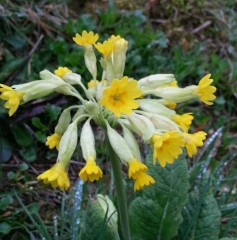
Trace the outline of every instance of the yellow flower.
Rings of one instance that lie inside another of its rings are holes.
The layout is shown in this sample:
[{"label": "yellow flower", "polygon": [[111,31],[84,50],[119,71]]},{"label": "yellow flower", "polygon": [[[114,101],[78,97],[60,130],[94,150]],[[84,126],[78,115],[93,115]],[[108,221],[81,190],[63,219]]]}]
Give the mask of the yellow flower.
[{"label": "yellow flower", "polygon": [[101,105],[106,107],[109,110],[113,112],[116,117],[120,117],[122,113],[127,114],[131,114],[132,110],[132,109],[136,109],[139,107],[138,103],[134,99],[139,97],[142,95],[142,91],[137,86],[137,81],[135,80],[129,80],[126,76],[121,79],[114,79],[109,87],[105,88],[103,92],[103,95],[100,101]]},{"label": "yellow flower", "polygon": [[193,118],[192,113],[186,113],[182,115],[175,114],[177,115],[172,116],[172,120],[178,124],[181,128],[183,128],[184,131],[188,132],[188,130],[191,124],[194,117]]},{"label": "yellow flower", "polygon": [[58,77],[63,78],[66,73],[72,73],[72,71],[66,67],[57,67],[59,68],[54,71],[54,72]]},{"label": "yellow flower", "polygon": [[175,102],[167,101],[169,100],[164,100],[164,105],[171,109],[175,109],[177,105]]},{"label": "yellow flower", "polygon": [[[93,80],[91,80],[91,81],[87,83],[88,87],[89,88],[93,88],[95,85],[95,81]],[[108,82],[107,81],[107,80],[102,81],[104,82],[104,86],[106,86]],[[96,84],[97,86],[100,82],[97,80],[96,79]]]},{"label": "yellow flower", "polygon": [[9,108],[9,116],[11,116],[15,113],[19,106],[24,94],[23,92],[18,92],[13,89],[12,88],[7,86],[3,84],[0,84],[0,99],[5,100],[6,100],[5,108]]},{"label": "yellow flower", "polygon": [[197,147],[199,147],[203,146],[203,142],[206,138],[206,133],[202,131],[200,131],[198,132],[193,134],[185,133],[184,134],[185,145],[188,155],[190,158],[197,153]]},{"label": "yellow flower", "polygon": [[59,134],[55,133],[52,135],[47,137],[46,146],[49,146],[50,149],[53,149],[55,146],[58,151],[59,147],[59,144],[62,136]]},{"label": "yellow flower", "polygon": [[210,102],[216,99],[216,96],[214,94],[216,91],[216,87],[210,85],[213,81],[213,79],[210,79],[211,75],[212,74],[208,74],[202,78],[199,83],[196,90],[198,94],[201,101],[208,105],[212,105],[214,103]]},{"label": "yellow flower", "polygon": [[83,167],[79,173],[80,178],[85,181],[90,180],[88,181],[94,182],[92,181],[97,180],[102,177],[103,173],[101,169],[97,166],[95,161],[93,157],[90,157],[87,161],[85,166]]},{"label": "yellow flower", "polygon": [[149,175],[143,172],[140,172],[137,176],[135,180],[134,189],[134,191],[142,190],[145,186],[148,186],[155,183],[155,180]]},{"label": "yellow flower", "polygon": [[97,43],[95,46],[98,51],[105,57],[103,58],[106,58],[113,52],[115,44],[115,43],[116,42],[107,40],[102,43],[104,44],[100,43]]},{"label": "yellow flower", "polygon": [[172,82],[164,86],[165,87],[177,87],[178,86],[177,81],[172,81]]},{"label": "yellow flower", "polygon": [[37,180],[43,180],[45,184],[51,184],[53,188],[59,187],[62,190],[66,190],[70,187],[70,183],[65,167],[61,162],[57,162],[52,168],[39,175],[37,178]]},{"label": "yellow flower", "polygon": [[161,166],[164,167],[166,166],[166,163],[172,164],[177,157],[182,153],[182,151],[181,147],[184,146],[184,140],[182,135],[181,135],[176,131],[170,131],[160,135],[158,135],[154,134],[152,138],[153,148],[154,146],[153,160],[153,164],[155,164],[157,160],[158,160]]},{"label": "yellow flower", "polygon": [[114,36],[116,35],[112,35],[108,40],[108,41],[115,42],[116,42],[116,41],[121,39],[121,36],[120,35]]},{"label": "yellow flower", "polygon": [[79,35],[78,32],[74,38],[73,36],[73,41],[77,44],[82,46],[91,45],[95,44],[99,37],[99,35],[98,34],[94,34],[91,30],[88,34],[88,32],[84,30],[82,33],[82,35]]},{"label": "yellow flower", "polygon": [[137,161],[139,160],[133,159],[130,161],[129,162],[129,169],[128,174],[129,178],[131,178],[135,179],[137,175],[141,173],[142,172],[146,172],[148,169],[146,165],[141,162]]}]

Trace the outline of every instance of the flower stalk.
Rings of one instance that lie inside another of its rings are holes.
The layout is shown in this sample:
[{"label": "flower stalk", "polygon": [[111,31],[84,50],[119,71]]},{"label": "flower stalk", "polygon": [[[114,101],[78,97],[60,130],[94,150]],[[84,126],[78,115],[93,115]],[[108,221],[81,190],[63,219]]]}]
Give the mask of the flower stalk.
[{"label": "flower stalk", "polygon": [[106,138],[107,148],[108,153],[111,159],[111,163],[113,172],[116,189],[117,194],[118,206],[120,221],[119,221],[121,225],[123,239],[130,240],[131,238],[130,234],[130,230],[128,216],[128,211],[126,195],[121,168],[121,162],[119,158],[115,152],[114,151],[107,136]]}]

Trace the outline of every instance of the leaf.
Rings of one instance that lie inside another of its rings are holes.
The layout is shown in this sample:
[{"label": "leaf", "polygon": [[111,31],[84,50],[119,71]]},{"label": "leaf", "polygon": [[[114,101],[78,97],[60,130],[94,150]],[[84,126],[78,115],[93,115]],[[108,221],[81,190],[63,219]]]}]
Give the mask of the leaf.
[{"label": "leaf", "polygon": [[164,169],[159,165],[152,165],[151,160],[151,153],[148,158],[148,166],[150,170],[149,172],[156,182],[153,186],[148,187],[143,191],[143,195],[135,199],[131,204],[129,211],[130,223],[132,235],[135,239],[143,240],[144,239],[153,239],[168,240],[177,235],[178,228],[182,221],[181,209],[187,200],[189,184],[188,182],[189,178],[188,170],[186,161],[182,157],[174,162],[172,165],[167,165]]},{"label": "leaf", "polygon": [[9,195],[5,196],[7,197],[2,197],[0,200],[0,209],[1,211],[5,211],[9,205],[13,202],[13,198]]},{"label": "leaf", "polygon": [[116,239],[113,232],[113,229],[110,228],[106,221],[107,215],[108,214],[104,214],[104,212],[98,201],[92,200],[91,199],[88,203],[87,208],[85,213],[85,217],[80,234],[79,239],[82,240],[105,240],[103,239],[110,240],[114,240]]},{"label": "leaf", "polygon": [[32,162],[36,160],[37,156],[36,150],[34,146],[35,145],[31,145],[31,146],[26,147],[20,151],[20,154],[23,158],[24,159],[29,162]]},{"label": "leaf", "polygon": [[11,230],[11,226],[6,222],[2,222],[4,223],[0,223],[0,233],[4,234],[4,235],[8,234]]},{"label": "leaf", "polygon": [[24,125],[20,124],[18,125],[13,125],[12,128],[12,132],[17,143],[21,146],[28,146],[32,144],[33,140],[33,138],[30,132],[29,131]]},{"label": "leaf", "polygon": [[0,136],[0,163],[3,163],[9,160],[12,154],[12,148],[8,141],[4,138],[5,137]]},{"label": "leaf", "polygon": [[220,220],[221,214],[218,208],[218,206],[213,194],[209,193],[204,196],[199,196],[197,193],[193,192],[190,195],[188,205],[184,208],[183,213],[184,221],[180,228],[180,233],[178,239],[185,240],[203,240],[205,239],[210,240],[214,240],[218,239],[219,233],[220,224]]}]

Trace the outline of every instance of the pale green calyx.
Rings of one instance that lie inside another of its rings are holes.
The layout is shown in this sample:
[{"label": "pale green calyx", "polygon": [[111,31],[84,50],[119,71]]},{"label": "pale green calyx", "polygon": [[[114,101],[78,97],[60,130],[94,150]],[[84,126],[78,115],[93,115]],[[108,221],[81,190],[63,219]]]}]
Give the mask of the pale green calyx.
[{"label": "pale green calyx", "polygon": [[153,113],[159,114],[165,116],[170,117],[176,114],[176,112],[175,111],[170,109],[162,104],[156,99],[138,99],[139,106],[142,110]]},{"label": "pale green calyx", "polygon": [[68,72],[70,73],[66,73],[63,78],[64,81],[71,85],[80,84],[78,85],[82,84],[81,81],[81,75],[74,73]]},{"label": "pale green calyx", "polygon": [[126,54],[128,47],[128,41],[127,41],[123,38],[119,38],[115,43],[115,45],[113,53],[113,57],[114,73],[114,78],[120,79],[121,78],[122,78],[124,70],[126,59]]},{"label": "pale green calyx", "polygon": [[62,112],[60,116],[57,124],[55,128],[55,133],[57,133],[61,135],[65,134],[64,133],[67,129],[71,121],[71,115],[70,110],[72,109],[68,108],[66,109]]},{"label": "pale green calyx", "polygon": [[80,139],[80,143],[82,151],[83,156],[86,160],[92,157],[94,159],[96,159],[95,142],[94,136],[90,123],[90,119],[88,119],[84,124],[81,131]]},{"label": "pale green calyx", "polygon": [[165,132],[174,130],[179,131],[179,126],[169,118],[168,117],[157,114],[145,112],[140,112],[149,119],[153,124],[155,128]]},{"label": "pale green calyx", "polygon": [[129,121],[130,125],[128,126],[127,127],[131,129],[131,130],[135,132],[140,136],[141,136],[144,141],[148,141],[151,137],[153,134],[155,130],[155,128],[152,122],[146,117],[139,114],[133,113],[129,115],[128,114],[127,118]]},{"label": "pale green calyx", "polygon": [[130,161],[128,160],[134,159],[134,157],[131,150],[130,149],[128,145],[122,136],[115,131],[115,130],[111,128],[107,121],[106,120],[107,131],[108,137],[111,145],[113,149],[122,161],[126,164]]},{"label": "pale green calyx", "polygon": [[151,94],[165,99],[172,102],[179,103],[193,99],[197,98],[198,97],[196,89],[197,89],[197,86],[194,85],[183,88],[175,87],[169,87],[159,88],[152,90],[144,90],[143,93],[144,96],[147,95]]},{"label": "pale green calyx", "polygon": [[84,58],[86,66],[88,70],[92,75],[94,80],[96,80],[97,72],[96,58],[93,46],[91,45],[85,45],[84,48]]},{"label": "pale green calyx", "polygon": [[130,149],[137,160],[141,161],[141,156],[139,147],[136,139],[130,130],[123,125],[122,124],[123,132],[123,136]]},{"label": "pale green calyx", "polygon": [[57,161],[62,161],[66,166],[68,165],[73,153],[75,150],[77,145],[78,137],[78,130],[77,128],[78,120],[76,120],[70,124],[65,132],[62,137],[60,141],[59,147],[59,151]]},{"label": "pale green calyx", "polygon": [[148,89],[152,89],[163,86],[172,82],[175,81],[175,78],[173,74],[153,74],[155,75],[150,75],[146,77],[139,80],[138,81],[138,86],[141,88]]}]

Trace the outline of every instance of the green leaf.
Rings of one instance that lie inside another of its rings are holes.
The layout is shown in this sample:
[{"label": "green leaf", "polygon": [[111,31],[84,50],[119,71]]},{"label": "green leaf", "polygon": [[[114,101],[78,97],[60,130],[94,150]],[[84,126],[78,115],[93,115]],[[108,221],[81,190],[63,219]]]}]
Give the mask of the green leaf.
[{"label": "green leaf", "polygon": [[0,200],[0,209],[1,211],[5,211],[8,206],[9,205],[13,202],[13,198],[9,195],[5,197],[2,197]]},{"label": "green leaf", "polygon": [[79,239],[82,240],[105,240],[103,239],[109,240],[113,240],[117,239],[114,235],[113,231],[107,224],[106,220],[107,216],[104,212],[98,201],[92,200],[91,199],[88,203],[87,208],[85,213],[85,217],[80,234]]},{"label": "green leaf", "polygon": [[0,136],[0,163],[3,163],[9,160],[12,154],[12,148],[10,144],[8,142],[4,137]]},{"label": "green leaf", "polygon": [[142,240],[145,239],[153,239],[168,240],[177,235],[179,225],[182,223],[181,209],[187,200],[188,196],[189,182],[188,183],[189,177],[188,170],[186,161],[182,157],[174,162],[172,165],[167,165],[164,169],[158,164],[154,166],[151,162],[151,153],[148,158],[148,164],[150,175],[155,179],[156,183],[152,186],[148,187],[143,190],[143,195],[137,198],[132,202],[129,210],[129,214],[132,236],[136,239]]},{"label": "green leaf", "polygon": [[4,222],[2,223],[0,223],[0,233],[4,234],[4,235],[8,234],[11,230],[11,227],[8,223]]},{"label": "green leaf", "polygon": [[24,159],[28,161],[28,162],[32,162],[36,160],[37,156],[36,150],[34,146],[32,145],[27,147],[26,147],[20,151],[20,154],[23,158]]},{"label": "green leaf", "polygon": [[28,146],[32,144],[33,138],[31,134],[27,128],[24,125],[20,124],[22,125],[18,124],[20,125],[13,125],[12,130],[12,132],[17,143],[21,146]]},{"label": "green leaf", "polygon": [[218,239],[219,233],[220,224],[220,220],[221,214],[218,208],[218,206],[213,194],[209,193],[206,195],[202,196],[194,192],[190,194],[188,205],[184,208],[183,213],[184,221],[180,228],[180,231],[178,239],[183,240],[203,240],[207,239],[210,240],[214,240]]}]

